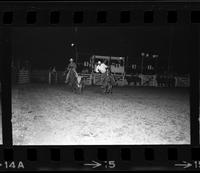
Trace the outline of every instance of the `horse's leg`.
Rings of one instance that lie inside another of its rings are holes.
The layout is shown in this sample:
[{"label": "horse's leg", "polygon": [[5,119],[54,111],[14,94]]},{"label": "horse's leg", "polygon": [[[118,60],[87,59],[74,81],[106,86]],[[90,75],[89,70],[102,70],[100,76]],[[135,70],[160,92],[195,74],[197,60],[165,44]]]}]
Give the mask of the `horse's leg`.
[{"label": "horse's leg", "polygon": [[83,92],[83,83],[81,82],[79,87],[79,91],[81,95]]},{"label": "horse's leg", "polygon": [[76,84],[76,85],[76,90],[78,94],[81,94],[81,87],[77,85],[79,84]]},{"label": "horse's leg", "polygon": [[109,84],[107,82],[106,87],[106,94],[110,93],[109,92]]},{"label": "horse's leg", "polygon": [[70,86],[73,93],[74,91],[73,84],[70,84]]},{"label": "horse's leg", "polygon": [[111,95],[112,93],[112,85],[110,83],[110,86],[109,91]]},{"label": "horse's leg", "polygon": [[69,73],[67,73],[65,80],[65,84],[68,84],[69,82]]},{"label": "horse's leg", "polygon": [[109,94],[109,86],[107,84],[106,90],[106,94]]},{"label": "horse's leg", "polygon": [[108,87],[108,92],[110,95],[111,91],[111,84],[109,84]]},{"label": "horse's leg", "polygon": [[74,88],[74,84],[72,83],[70,83],[70,85],[72,92],[75,92]]},{"label": "horse's leg", "polygon": [[74,86],[75,90],[76,93],[80,94],[80,87],[78,85],[78,81],[76,82],[74,82]]},{"label": "horse's leg", "polygon": [[81,88],[80,86],[80,92],[83,93],[84,84],[82,83],[80,84]]},{"label": "horse's leg", "polygon": [[80,95],[81,94],[83,93],[82,88],[83,90],[82,86],[80,86],[79,91]]},{"label": "horse's leg", "polygon": [[73,84],[73,89],[75,93],[77,92],[76,83]]},{"label": "horse's leg", "polygon": [[103,93],[106,94],[107,88],[108,87],[104,84],[103,86],[102,84]]},{"label": "horse's leg", "polygon": [[71,87],[73,92],[74,92],[74,88],[72,83]]},{"label": "horse's leg", "polygon": [[79,94],[81,94],[81,87],[77,87],[78,93]]}]

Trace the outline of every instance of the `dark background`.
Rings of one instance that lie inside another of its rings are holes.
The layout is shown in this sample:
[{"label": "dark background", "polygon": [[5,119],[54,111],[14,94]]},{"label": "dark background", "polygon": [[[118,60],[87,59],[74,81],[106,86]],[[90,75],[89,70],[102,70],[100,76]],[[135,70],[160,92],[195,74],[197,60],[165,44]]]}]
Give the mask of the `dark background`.
[{"label": "dark background", "polygon": [[73,42],[77,44],[80,58],[85,57],[89,59],[92,55],[119,56],[128,57],[128,64],[140,64],[141,60],[141,52],[144,52],[152,54],[159,54],[158,66],[167,68],[168,57],[170,62],[170,64],[176,72],[185,73],[189,73],[189,67],[188,65],[190,57],[189,46],[190,28],[181,26],[173,27],[166,26],[160,27],[144,27],[78,27],[76,33],[74,27],[65,27],[55,28],[51,27],[31,28],[13,28],[11,33],[12,43],[12,56],[14,61],[21,60],[28,60],[31,62],[32,68],[43,69],[48,69],[50,65],[55,65],[59,69],[63,70],[68,63],[69,58],[75,58],[75,49],[69,45]]}]

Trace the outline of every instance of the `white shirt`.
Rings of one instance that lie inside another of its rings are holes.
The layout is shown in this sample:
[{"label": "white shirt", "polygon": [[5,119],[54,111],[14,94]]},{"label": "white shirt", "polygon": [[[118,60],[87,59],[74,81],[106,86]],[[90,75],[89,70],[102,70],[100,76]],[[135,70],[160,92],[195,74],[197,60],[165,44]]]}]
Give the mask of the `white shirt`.
[{"label": "white shirt", "polygon": [[105,73],[106,72],[107,64],[106,66],[103,62],[102,64],[96,66],[95,72],[99,73],[99,70],[101,73]]}]

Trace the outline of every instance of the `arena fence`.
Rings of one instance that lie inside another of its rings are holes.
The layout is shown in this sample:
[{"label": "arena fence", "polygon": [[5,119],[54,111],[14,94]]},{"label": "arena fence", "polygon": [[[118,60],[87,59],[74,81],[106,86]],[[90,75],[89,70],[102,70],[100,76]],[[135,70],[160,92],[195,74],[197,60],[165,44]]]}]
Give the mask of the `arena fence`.
[{"label": "arena fence", "polygon": [[[21,70],[17,72],[17,83],[20,84],[26,84],[31,82],[42,83],[47,83],[51,84],[58,83],[64,83],[65,81],[65,77],[66,77],[63,73],[63,71],[57,71],[56,76],[55,74],[51,74],[48,70],[34,70],[30,72],[27,70]],[[130,85],[139,86],[149,86],[158,87],[158,82],[156,78],[156,75],[137,75],[139,76],[134,75],[130,75],[114,74],[116,82],[118,86]],[[83,73],[79,73],[79,75],[83,77],[85,85],[101,85],[101,74],[96,73],[92,74]],[[185,76],[179,77],[181,76],[177,76],[173,79],[175,79],[175,87],[189,87],[190,85],[190,81],[189,76]],[[127,82],[127,77],[131,78],[131,81]],[[166,84],[161,86],[162,87],[166,87],[167,85]],[[167,79],[163,82],[168,83]]]},{"label": "arena fence", "polygon": [[[46,83],[53,84],[60,83],[64,83],[65,81],[66,76],[63,71],[57,71],[57,73],[51,73],[47,70],[35,70],[31,72],[31,81],[33,82]],[[84,74],[80,73],[78,74],[84,78],[85,85],[91,85],[92,77],[92,75],[90,74]]]},{"label": "arena fence", "polygon": [[136,86],[152,86],[156,87],[157,85],[156,75],[126,75],[125,78],[127,82],[127,85]]},{"label": "arena fence", "polygon": [[49,79],[49,71],[47,70],[35,70],[31,72],[31,82],[46,83],[50,82],[48,81]]},{"label": "arena fence", "polygon": [[[125,78],[123,74],[114,74],[115,79],[118,86],[122,86],[126,85]],[[101,85],[101,74],[97,73],[94,73],[92,78],[94,86],[95,85]]]},{"label": "arena fence", "polygon": [[87,85],[92,85],[92,74],[88,74],[80,73],[78,75],[82,76],[84,80],[84,84]]},{"label": "arena fence", "polygon": [[189,87],[190,85],[190,78],[188,77],[175,77],[175,86],[178,87]]},{"label": "arena fence", "polygon": [[49,72],[49,76],[48,77],[49,79],[48,80],[49,84],[52,84],[53,82],[57,84],[58,82],[58,74],[56,71],[55,73]]},{"label": "arena fence", "polygon": [[101,85],[101,74],[97,73],[94,73],[92,76],[93,84],[96,85]]},{"label": "arena fence", "polygon": [[30,82],[30,72],[27,70],[20,70],[18,73],[18,84],[26,84]]},{"label": "arena fence", "polygon": [[118,86],[122,86],[127,85],[127,82],[125,80],[125,75],[121,74],[115,74],[114,77],[115,75],[115,79]]},{"label": "arena fence", "polygon": [[138,76],[141,78],[141,85],[144,86],[157,86],[156,75],[142,75]]}]

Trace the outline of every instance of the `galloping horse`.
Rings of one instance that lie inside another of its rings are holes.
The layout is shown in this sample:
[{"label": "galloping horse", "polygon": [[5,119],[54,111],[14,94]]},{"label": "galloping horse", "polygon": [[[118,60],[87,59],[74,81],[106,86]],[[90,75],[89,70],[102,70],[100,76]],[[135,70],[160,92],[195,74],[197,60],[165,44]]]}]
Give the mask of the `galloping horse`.
[{"label": "galloping horse", "polygon": [[81,76],[78,76],[74,70],[72,69],[70,69],[69,72],[69,77],[67,82],[70,86],[72,90],[72,92],[75,92],[79,91],[77,92],[81,93],[84,86],[84,84]]}]

